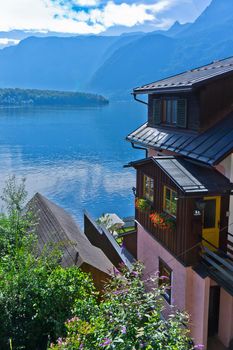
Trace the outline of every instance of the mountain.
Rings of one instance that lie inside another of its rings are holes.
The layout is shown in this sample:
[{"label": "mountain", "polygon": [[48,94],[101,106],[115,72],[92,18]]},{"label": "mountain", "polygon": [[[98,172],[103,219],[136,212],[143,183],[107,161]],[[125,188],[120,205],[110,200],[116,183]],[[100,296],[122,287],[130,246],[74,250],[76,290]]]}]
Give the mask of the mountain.
[{"label": "mountain", "polygon": [[147,33],[128,33],[118,36],[97,35],[68,37],[30,37],[23,40],[17,45],[0,50],[0,87],[17,87],[24,88],[90,91],[103,94],[110,97],[128,96],[133,87],[197,66],[222,58],[233,55],[233,38],[231,34],[233,30],[233,0],[213,0],[210,4],[194,23],[181,24],[177,21],[168,31],[158,31]]},{"label": "mountain", "polygon": [[11,87],[47,89],[74,90],[85,90],[86,84],[91,78],[95,72],[105,59],[115,52],[114,51],[140,37],[140,35],[136,34],[134,35],[116,37],[102,36],[80,36],[64,38],[60,37],[49,37],[45,38],[31,37],[21,41],[17,46],[8,47],[0,51],[0,65],[1,69],[0,82],[0,87]]},{"label": "mountain", "polygon": [[60,33],[56,32],[35,31],[29,30],[25,31],[21,30],[12,30],[10,31],[0,31],[0,49],[3,48],[17,44],[22,40],[32,36],[41,37],[51,37],[49,36],[64,37],[77,36],[77,34]]},{"label": "mountain", "polygon": [[95,73],[90,84],[93,91],[103,92],[109,96],[115,92],[126,91],[129,93],[133,87],[151,82],[169,75],[176,74],[185,70],[208,63],[211,61],[216,60],[233,55],[233,38],[231,34],[233,31],[233,0],[214,0],[194,23],[183,25],[176,23],[167,32],[148,34],[121,48],[105,61],[102,65]]}]

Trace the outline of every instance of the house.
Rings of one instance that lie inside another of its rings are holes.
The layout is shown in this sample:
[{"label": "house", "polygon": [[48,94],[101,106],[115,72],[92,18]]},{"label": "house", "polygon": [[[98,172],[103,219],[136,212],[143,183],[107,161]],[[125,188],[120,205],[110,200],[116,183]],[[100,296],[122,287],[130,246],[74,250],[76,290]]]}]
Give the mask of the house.
[{"label": "house", "polygon": [[38,235],[39,251],[42,251],[46,244],[57,244],[62,251],[63,254],[61,262],[62,266],[66,267],[75,265],[85,272],[90,273],[97,289],[101,290],[104,284],[113,272],[114,266],[101,249],[94,246],[91,243],[83,233],[71,216],[63,209],[37,192],[27,205],[27,210],[31,212],[34,216],[36,221],[35,232]]},{"label": "house", "polygon": [[[212,342],[219,342],[216,348],[220,349],[229,346],[233,337],[233,183],[233,58],[232,57],[133,89],[134,99],[147,105],[148,119],[146,123],[128,135],[127,139],[134,146],[142,148],[147,152],[145,158],[128,164],[136,169],[137,175],[136,195],[137,251],[138,259],[144,263],[146,277],[158,271],[166,276],[171,288],[167,288],[164,298],[167,311],[173,303],[179,310],[187,310],[191,317],[190,324],[191,334],[196,344],[204,344],[205,348],[211,349]],[[140,97],[146,95],[148,103]]]}]

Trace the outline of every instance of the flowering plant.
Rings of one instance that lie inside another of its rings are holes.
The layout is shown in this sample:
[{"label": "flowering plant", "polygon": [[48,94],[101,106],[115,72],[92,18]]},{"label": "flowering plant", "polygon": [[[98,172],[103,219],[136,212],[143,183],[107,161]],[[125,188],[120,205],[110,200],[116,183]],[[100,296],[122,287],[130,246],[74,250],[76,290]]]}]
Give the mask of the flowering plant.
[{"label": "flowering plant", "polygon": [[158,275],[147,280],[147,286],[150,285],[150,292],[145,290],[145,281],[142,279],[143,269],[141,265],[137,262],[130,271],[126,268],[122,267],[120,272],[115,270],[113,277],[106,285],[100,302],[88,320],[82,317],[74,317],[66,323],[67,334],[66,338],[59,338],[55,344],[50,345],[50,350],[117,350],[147,350],[158,349],[168,350],[172,349],[177,350],[193,350],[194,348],[190,338],[188,329],[182,325],[187,325],[188,319],[186,314],[175,311],[170,315],[166,321],[160,316],[163,308],[163,296],[168,286],[158,286]]},{"label": "flowering plant", "polygon": [[170,216],[169,215],[165,213],[161,213],[153,212],[154,213],[150,214],[150,219],[154,226],[165,230],[166,229],[170,230],[174,230],[176,226],[176,224],[175,219]]},{"label": "flowering plant", "polygon": [[139,210],[145,212],[149,210],[150,210],[151,206],[150,202],[146,199],[142,198],[136,198],[135,203],[135,207]]}]

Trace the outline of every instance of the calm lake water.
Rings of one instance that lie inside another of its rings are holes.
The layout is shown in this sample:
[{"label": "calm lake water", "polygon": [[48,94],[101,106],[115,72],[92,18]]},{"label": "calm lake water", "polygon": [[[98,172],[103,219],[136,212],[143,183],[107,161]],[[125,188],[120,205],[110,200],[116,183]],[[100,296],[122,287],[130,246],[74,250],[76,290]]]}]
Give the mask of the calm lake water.
[{"label": "calm lake water", "polygon": [[146,121],[146,107],[136,102],[122,102],[99,108],[76,109],[66,108],[34,108],[26,109],[16,108],[0,110],[0,167],[1,171],[0,184],[1,191],[6,180],[12,173],[19,177],[24,176],[27,180],[27,188],[30,198],[34,193],[39,192],[69,211],[82,226],[83,209],[87,209],[94,217],[99,217],[102,213],[115,212],[121,217],[133,215],[133,197],[131,189],[135,182],[135,171],[122,166],[130,161],[144,156],[144,152],[133,150],[130,144],[125,141],[125,136]]}]

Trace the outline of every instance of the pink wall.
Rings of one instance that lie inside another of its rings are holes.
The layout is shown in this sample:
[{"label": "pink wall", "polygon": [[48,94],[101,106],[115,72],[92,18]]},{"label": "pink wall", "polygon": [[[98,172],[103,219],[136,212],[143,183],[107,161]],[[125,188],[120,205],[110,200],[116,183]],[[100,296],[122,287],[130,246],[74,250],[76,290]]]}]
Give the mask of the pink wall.
[{"label": "pink wall", "polygon": [[208,308],[209,302],[209,288],[210,282],[209,278],[203,279],[191,268],[186,268],[179,262],[164,248],[138,223],[138,260],[142,262],[145,266],[145,279],[157,272],[159,268],[159,257],[173,270],[172,279],[172,304],[182,311],[184,310],[188,312],[190,316],[190,323],[191,335],[194,339],[196,344],[202,344],[206,345],[207,341]]},{"label": "pink wall", "polygon": [[222,288],[221,287],[220,301],[220,305],[219,324],[219,328],[218,335],[223,344],[227,347],[229,346],[230,341],[233,337],[233,297],[229,294]]},{"label": "pink wall", "polygon": [[172,295],[172,304],[176,305],[179,309],[184,310],[185,308],[186,270],[184,266],[181,264],[170,254],[153,238],[148,234],[142,226],[138,225],[138,260],[142,262],[145,266],[145,277],[147,278],[152,275],[159,271],[159,257],[173,270],[173,274],[172,278],[173,280]]},{"label": "pink wall", "polygon": [[190,316],[190,328],[192,336],[194,339],[196,344],[204,344],[206,349],[207,344],[208,326],[208,316],[209,302],[210,278],[202,278],[191,268],[187,268],[186,301],[186,309]]}]

